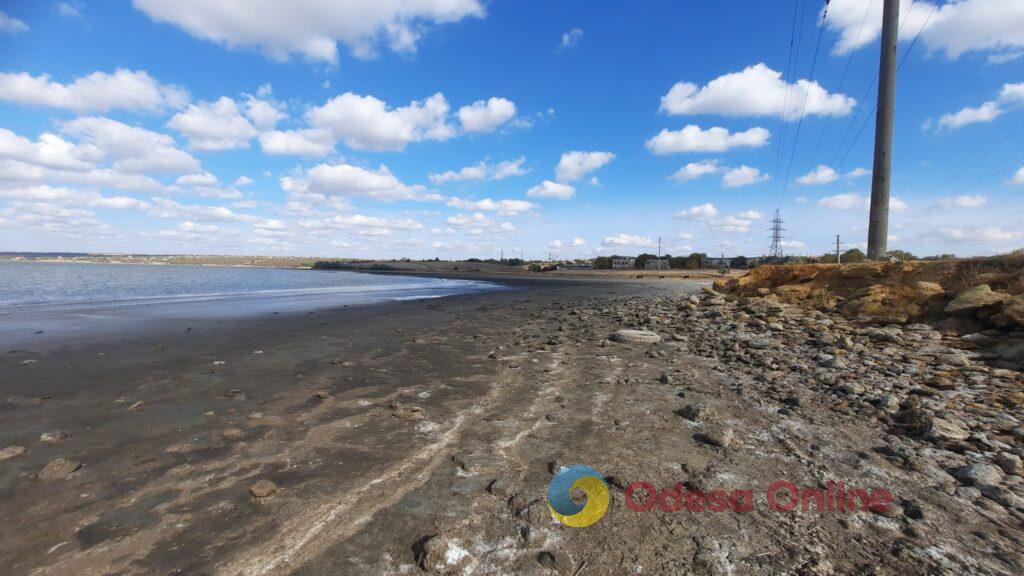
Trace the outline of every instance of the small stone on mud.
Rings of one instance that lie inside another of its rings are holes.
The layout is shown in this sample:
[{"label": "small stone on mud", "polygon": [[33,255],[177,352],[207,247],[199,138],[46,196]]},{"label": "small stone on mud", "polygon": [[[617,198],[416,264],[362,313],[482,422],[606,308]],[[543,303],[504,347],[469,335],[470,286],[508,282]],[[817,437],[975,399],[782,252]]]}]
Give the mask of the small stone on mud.
[{"label": "small stone on mud", "polygon": [[405,420],[419,420],[424,418],[425,414],[422,408],[415,406],[405,406],[398,402],[390,404],[393,416]]},{"label": "small stone on mud", "polygon": [[612,338],[615,341],[623,343],[648,344],[656,343],[661,341],[661,336],[655,332],[642,330],[625,329],[616,331]]},{"label": "small stone on mud", "polygon": [[130,411],[136,411],[140,409],[145,405],[144,401],[140,400],[132,404],[128,409]]},{"label": "small stone on mud", "polygon": [[277,492],[278,488],[276,484],[268,480],[259,480],[251,486],[249,490],[252,495],[257,498],[265,498]]},{"label": "small stone on mud", "polygon": [[552,551],[543,551],[538,554],[537,559],[538,563],[547,568],[562,573],[567,573],[571,569],[572,561],[568,554],[562,550],[556,550]]},{"label": "small stone on mud", "polygon": [[47,444],[56,444],[64,440],[68,437],[68,433],[64,431],[57,431],[44,433],[40,436],[40,442]]},{"label": "small stone on mud", "polygon": [[708,443],[719,447],[726,448],[732,443],[734,436],[734,431],[732,427],[722,423],[710,423],[706,428],[701,438]]},{"label": "small stone on mud", "polygon": [[0,450],[0,461],[1,461],[16,457],[24,454],[28,450],[22,446],[8,446]]},{"label": "small stone on mud", "polygon": [[48,481],[65,479],[80,468],[82,464],[61,458],[52,461],[48,464],[39,472],[38,477],[41,480]]},{"label": "small stone on mud", "polygon": [[494,479],[488,487],[488,492],[496,496],[508,498],[512,493],[512,483],[506,479]]},{"label": "small stone on mud", "polygon": [[677,414],[682,417],[692,421],[697,421],[703,418],[707,414],[707,410],[701,406],[690,404],[676,411]]},{"label": "small stone on mud", "polygon": [[241,440],[245,435],[244,431],[238,428],[231,428],[223,430],[222,434],[223,438],[230,441],[234,441]]},{"label": "small stone on mud", "polygon": [[429,573],[444,574],[462,573],[474,560],[469,551],[460,545],[459,540],[451,539],[438,535],[430,538],[422,543],[422,550],[419,555],[420,564],[423,569]]}]

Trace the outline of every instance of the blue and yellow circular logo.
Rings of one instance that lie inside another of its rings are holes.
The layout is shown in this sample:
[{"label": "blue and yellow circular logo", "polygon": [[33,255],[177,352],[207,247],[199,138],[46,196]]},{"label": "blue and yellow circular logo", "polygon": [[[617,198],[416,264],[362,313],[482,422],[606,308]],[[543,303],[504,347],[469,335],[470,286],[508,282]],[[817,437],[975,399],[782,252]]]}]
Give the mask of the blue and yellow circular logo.
[{"label": "blue and yellow circular logo", "polygon": [[[602,475],[592,468],[584,465],[572,465],[559,471],[552,480],[547,493],[549,507],[554,518],[560,522],[572,527],[580,528],[592,525],[600,519],[607,511],[610,497],[608,487]],[[586,493],[586,501],[582,504],[575,502],[572,498],[572,492],[576,488]]]}]

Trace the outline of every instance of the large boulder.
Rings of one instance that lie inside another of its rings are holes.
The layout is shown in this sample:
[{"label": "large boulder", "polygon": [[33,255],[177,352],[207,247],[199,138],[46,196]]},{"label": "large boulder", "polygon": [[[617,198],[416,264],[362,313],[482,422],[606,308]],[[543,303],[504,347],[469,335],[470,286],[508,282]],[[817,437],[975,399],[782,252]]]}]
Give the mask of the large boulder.
[{"label": "large boulder", "polygon": [[908,303],[898,292],[894,287],[881,284],[874,284],[856,293],[852,299],[842,305],[841,311],[846,316],[856,318],[861,321],[870,322],[905,323],[910,317],[907,309]]},{"label": "large boulder", "polygon": [[1014,325],[1019,326],[1024,326],[1024,295],[1019,295],[1009,298],[1004,302],[1002,311],[998,318],[1001,324],[1008,326]]},{"label": "large boulder", "polygon": [[940,284],[933,282],[919,281],[914,283],[913,288],[913,297],[916,302],[923,303],[936,298],[944,296],[945,292],[943,288]]},{"label": "large boulder", "polygon": [[946,306],[945,312],[950,313],[971,313],[986,308],[999,306],[1010,297],[1006,294],[991,291],[990,285],[982,284],[961,292],[957,297]]}]

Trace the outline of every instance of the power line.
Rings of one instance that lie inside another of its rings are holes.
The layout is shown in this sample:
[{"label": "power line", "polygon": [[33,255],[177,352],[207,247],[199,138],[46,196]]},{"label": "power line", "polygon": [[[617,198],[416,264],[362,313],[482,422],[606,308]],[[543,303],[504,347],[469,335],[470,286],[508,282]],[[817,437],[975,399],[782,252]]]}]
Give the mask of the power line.
[{"label": "power line", "polygon": [[[879,76],[876,72],[863,97],[858,103],[838,146],[829,163],[834,164],[840,150],[842,149],[848,135],[859,115],[861,104],[867,100],[872,89],[878,81]],[[864,119],[853,140],[851,140],[839,163],[835,169],[840,174],[847,158],[869,122],[873,113],[877,110],[877,99],[871,110]],[[902,57],[897,67],[897,73],[901,70],[937,8],[939,4],[935,4],[924,21]],[[797,222],[796,230],[801,227],[808,212],[813,209],[817,198],[828,192],[834,181],[825,185],[823,189],[816,192],[805,208]],[[898,32],[900,35],[909,18],[900,23]],[[912,10],[917,0],[913,0],[907,11],[908,15]]]},{"label": "power line", "polygon": [[[810,92],[809,87],[805,92],[797,127],[793,146],[779,203],[780,207],[784,201],[791,175],[793,164],[798,147],[800,135],[808,98]],[[827,1],[823,12],[811,65],[808,82],[813,83],[816,66],[822,38],[828,11],[828,3]],[[784,116],[788,112],[783,109]]]},{"label": "power line", "polygon": [[[797,0],[794,4],[789,50],[786,69],[783,79],[786,84],[783,109],[780,119],[780,125],[779,129],[780,135],[774,174],[778,174],[780,169],[785,146],[787,128],[785,112],[789,105],[789,99],[792,83],[792,72],[795,67],[794,62],[794,41],[797,37],[797,15],[801,13],[800,26],[800,35],[802,39],[803,13],[799,9],[801,0]],[[778,177],[773,182],[773,203],[778,197]],[[797,60],[800,48],[796,48]]]},{"label": "power line", "polygon": [[[856,52],[856,47],[859,43],[861,37],[874,0],[869,0],[859,30],[849,54],[842,73],[836,92],[841,93],[851,65],[853,57]],[[832,114],[834,113],[836,102],[834,101],[826,118],[815,147],[809,167],[809,171],[813,169],[825,134],[831,123]]]}]

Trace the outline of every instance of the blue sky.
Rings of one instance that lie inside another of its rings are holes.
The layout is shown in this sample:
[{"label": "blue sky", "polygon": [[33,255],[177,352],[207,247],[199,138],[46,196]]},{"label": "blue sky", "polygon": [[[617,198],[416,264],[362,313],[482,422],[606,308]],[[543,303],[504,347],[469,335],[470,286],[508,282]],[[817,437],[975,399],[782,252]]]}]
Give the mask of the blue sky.
[{"label": "blue sky", "polygon": [[[833,0],[821,29],[823,1],[643,2],[424,0],[335,1],[139,0],[132,2],[61,2],[9,0],[0,21],[0,250],[317,255],[364,257],[494,257],[499,253],[565,257],[653,251],[660,236],[666,251],[760,255],[767,247],[768,220],[777,208],[787,222],[787,254],[822,254],[840,233],[847,246],[863,246],[866,236],[881,0]],[[898,82],[890,247],[919,253],[990,254],[1024,246],[1024,4],[1018,0],[949,0],[940,3],[903,1],[902,66]]]}]

